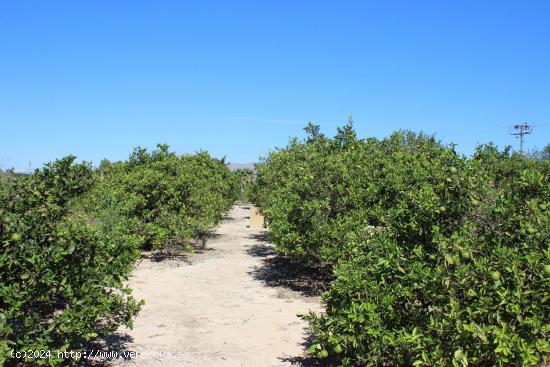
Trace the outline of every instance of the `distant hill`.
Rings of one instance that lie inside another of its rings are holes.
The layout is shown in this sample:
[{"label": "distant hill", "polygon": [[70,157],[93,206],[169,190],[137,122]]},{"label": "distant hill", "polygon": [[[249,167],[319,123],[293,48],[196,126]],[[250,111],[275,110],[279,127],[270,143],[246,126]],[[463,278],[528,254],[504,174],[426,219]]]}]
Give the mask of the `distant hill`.
[{"label": "distant hill", "polygon": [[256,163],[243,163],[245,164],[239,163],[230,163],[226,166],[232,171],[239,169],[254,169]]}]

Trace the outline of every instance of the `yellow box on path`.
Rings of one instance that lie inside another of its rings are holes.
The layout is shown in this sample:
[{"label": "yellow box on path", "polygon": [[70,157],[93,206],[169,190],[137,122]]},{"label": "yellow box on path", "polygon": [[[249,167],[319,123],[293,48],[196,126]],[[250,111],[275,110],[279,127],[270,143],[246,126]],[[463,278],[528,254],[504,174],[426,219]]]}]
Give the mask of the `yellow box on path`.
[{"label": "yellow box on path", "polygon": [[264,226],[264,219],[263,215],[260,214],[257,208],[253,207],[250,210],[250,224],[251,228],[263,228]]}]

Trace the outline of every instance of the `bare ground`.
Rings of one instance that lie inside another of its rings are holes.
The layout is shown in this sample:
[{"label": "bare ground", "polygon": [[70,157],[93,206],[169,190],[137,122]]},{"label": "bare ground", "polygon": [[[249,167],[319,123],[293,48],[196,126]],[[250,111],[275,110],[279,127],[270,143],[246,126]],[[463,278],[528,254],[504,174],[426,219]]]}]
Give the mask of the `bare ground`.
[{"label": "bare ground", "polygon": [[[319,295],[323,282],[323,276],[293,266],[286,259],[275,254],[265,230],[249,228],[249,206],[236,206],[207,243],[206,248],[187,261],[183,259],[144,259],[136,268],[130,280],[136,298],[145,300],[145,304],[135,321],[133,330],[123,329],[106,340],[106,350],[117,351],[119,359],[113,360],[111,364],[125,366],[288,366],[303,364],[308,335],[305,323],[295,315],[306,313],[310,310],[320,311]],[[120,359],[123,352],[128,357],[130,352],[141,353],[127,360]]]}]

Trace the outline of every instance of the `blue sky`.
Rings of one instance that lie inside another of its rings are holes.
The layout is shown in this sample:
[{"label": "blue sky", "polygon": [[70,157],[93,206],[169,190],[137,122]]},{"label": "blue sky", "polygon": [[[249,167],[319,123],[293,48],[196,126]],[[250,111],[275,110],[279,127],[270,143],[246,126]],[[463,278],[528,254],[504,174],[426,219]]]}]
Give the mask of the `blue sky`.
[{"label": "blue sky", "polygon": [[161,141],[181,153],[205,149],[217,157],[226,155],[231,162],[253,162],[273,147],[285,145],[290,136],[303,136],[302,129],[309,120],[321,124],[323,132],[332,135],[351,113],[360,137],[383,137],[400,128],[435,133],[444,142],[456,142],[459,150],[469,155],[477,143],[492,141],[501,146],[512,144],[517,148],[517,141],[509,135],[509,125],[526,121],[535,125],[534,134],[527,137],[527,148],[541,147],[550,142],[550,4],[545,1],[224,1],[0,1],[0,168],[37,166],[70,153],[96,163],[104,157],[114,160],[125,159],[135,146],[153,147]]}]

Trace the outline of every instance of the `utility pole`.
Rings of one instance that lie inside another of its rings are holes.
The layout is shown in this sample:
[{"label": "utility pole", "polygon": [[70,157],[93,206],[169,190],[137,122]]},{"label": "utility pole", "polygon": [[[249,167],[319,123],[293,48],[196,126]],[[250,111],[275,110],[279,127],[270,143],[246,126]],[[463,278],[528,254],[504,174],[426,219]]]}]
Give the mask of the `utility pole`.
[{"label": "utility pole", "polygon": [[517,132],[510,134],[520,139],[520,153],[523,157],[524,150],[524,146],[525,136],[526,135],[532,134],[532,131],[533,127],[527,123],[522,123],[524,124],[519,124],[513,125],[513,129]]}]

